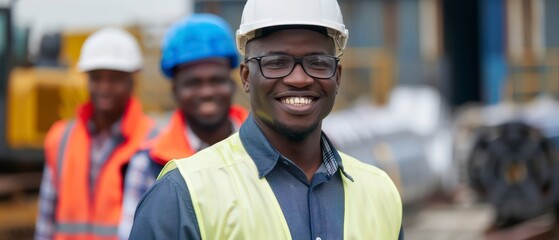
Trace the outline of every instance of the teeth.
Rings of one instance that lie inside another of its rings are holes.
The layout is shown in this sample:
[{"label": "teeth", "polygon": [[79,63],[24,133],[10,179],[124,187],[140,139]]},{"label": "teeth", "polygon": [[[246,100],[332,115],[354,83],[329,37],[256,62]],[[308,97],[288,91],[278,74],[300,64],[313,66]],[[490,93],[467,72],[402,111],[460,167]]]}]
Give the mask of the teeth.
[{"label": "teeth", "polygon": [[311,98],[303,97],[291,97],[287,98],[281,99],[282,103],[293,105],[305,105],[309,104],[313,101]]}]

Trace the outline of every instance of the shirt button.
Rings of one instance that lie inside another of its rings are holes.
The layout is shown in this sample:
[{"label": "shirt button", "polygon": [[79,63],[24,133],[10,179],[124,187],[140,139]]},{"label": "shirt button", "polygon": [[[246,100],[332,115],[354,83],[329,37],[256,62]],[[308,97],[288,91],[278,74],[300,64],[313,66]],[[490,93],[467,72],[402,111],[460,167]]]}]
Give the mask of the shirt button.
[{"label": "shirt button", "polygon": [[319,237],[315,237],[317,238],[314,240],[323,240]]}]

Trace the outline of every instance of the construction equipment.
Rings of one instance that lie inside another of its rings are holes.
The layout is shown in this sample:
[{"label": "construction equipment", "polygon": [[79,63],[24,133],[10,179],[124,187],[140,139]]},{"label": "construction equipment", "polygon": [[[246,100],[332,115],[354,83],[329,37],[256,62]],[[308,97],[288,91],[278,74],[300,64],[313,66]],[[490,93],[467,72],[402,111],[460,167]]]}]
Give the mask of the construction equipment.
[{"label": "construction equipment", "polygon": [[483,197],[496,208],[496,218],[495,227],[508,227],[533,218],[549,211],[555,207],[559,201],[559,176],[555,173],[559,172],[559,160],[556,155],[553,145],[539,130],[523,122],[507,122],[501,125],[490,127],[479,128],[480,135],[472,150],[468,165],[468,174],[472,187]]},{"label": "construction equipment", "polygon": [[[0,159],[2,163],[9,162],[16,160],[22,162],[37,160],[41,159],[42,155],[40,148],[41,142],[26,141],[37,137],[35,135],[37,129],[49,128],[37,123],[33,117],[40,115],[43,122],[50,120],[51,116],[48,114],[44,114],[43,110],[29,105],[34,104],[40,101],[51,101],[47,92],[39,97],[37,92],[33,92],[30,96],[26,91],[31,85],[28,79],[33,75],[24,68],[20,68],[15,71],[13,49],[17,49],[19,44],[26,44],[26,42],[20,42],[14,41],[15,32],[13,28],[11,7],[9,5],[0,7],[0,41],[0,57],[2,60],[0,67]],[[9,92],[14,86],[10,80],[14,76],[18,76],[19,81],[15,84],[20,86],[16,92]],[[55,78],[49,70],[48,78]]]},{"label": "construction equipment", "polygon": [[323,130],[337,147],[342,151],[360,160],[380,167],[389,175],[400,190],[404,206],[420,205],[439,193],[449,193],[455,186],[457,181],[454,167],[452,163],[450,133],[446,107],[437,91],[429,87],[400,85],[391,92],[389,104],[382,106],[361,103],[349,108],[332,113],[323,122]]}]

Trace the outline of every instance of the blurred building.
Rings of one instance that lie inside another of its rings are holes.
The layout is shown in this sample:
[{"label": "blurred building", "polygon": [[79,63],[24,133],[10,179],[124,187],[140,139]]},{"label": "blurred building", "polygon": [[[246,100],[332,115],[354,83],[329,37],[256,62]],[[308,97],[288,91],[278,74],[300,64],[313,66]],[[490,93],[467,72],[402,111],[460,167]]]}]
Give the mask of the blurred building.
[{"label": "blurred building", "polygon": [[[350,31],[349,48],[343,59],[346,71],[344,72],[346,81],[353,83],[343,85],[344,96],[340,104],[351,102],[356,96],[372,94],[377,102],[385,102],[389,90],[396,84],[427,84],[438,88],[452,105],[457,106],[470,101],[480,101],[488,103],[495,103],[505,98],[521,100],[538,94],[542,91],[558,92],[559,86],[558,74],[559,18],[553,11],[559,8],[559,2],[554,0],[489,0],[467,1],[437,0],[339,0],[346,23]],[[244,0],[195,0],[194,5],[194,12],[212,12],[224,16],[232,26],[238,26]]]},{"label": "blurred building", "polygon": [[482,59],[485,95],[488,102],[495,103],[502,99],[524,102],[542,94],[550,94],[556,97],[559,96],[559,27],[559,16],[556,11],[559,7],[559,1],[551,0],[492,0],[483,2],[482,25],[483,39],[483,54]]}]

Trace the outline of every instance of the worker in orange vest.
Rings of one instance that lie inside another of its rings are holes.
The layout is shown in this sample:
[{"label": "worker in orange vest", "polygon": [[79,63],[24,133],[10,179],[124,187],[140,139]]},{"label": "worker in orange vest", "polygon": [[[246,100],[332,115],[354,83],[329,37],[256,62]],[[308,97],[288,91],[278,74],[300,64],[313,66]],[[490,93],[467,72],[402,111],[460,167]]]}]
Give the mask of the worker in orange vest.
[{"label": "worker in orange vest", "polygon": [[239,60],[232,32],[227,23],[219,17],[211,14],[195,14],[179,21],[169,28],[163,40],[162,49],[161,68],[164,74],[172,80],[172,87],[173,95],[179,107],[172,115],[169,124],[155,139],[146,144],[146,149],[133,157],[130,166],[130,176],[125,184],[125,195],[123,205],[123,216],[119,232],[119,239],[128,239],[136,206],[142,196],[153,184],[160,171],[167,162],[173,159],[187,157],[200,150],[224,139],[237,131],[248,114],[246,110],[231,103],[236,87],[235,83],[230,76],[231,70],[238,66]]},{"label": "worker in orange vest", "polygon": [[154,122],[143,113],[140,102],[132,96],[135,76],[142,66],[142,58],[138,44],[132,36],[123,30],[115,28],[107,28],[98,31],[88,37],[81,50],[78,68],[87,74],[90,100],[79,108],[75,119],[59,121],[52,126],[45,138],[45,152],[46,164],[41,186],[39,207],[40,211],[37,221],[35,239],[117,239],[118,226],[121,214],[124,178],[127,166],[132,156],[150,136],[154,135]]}]

